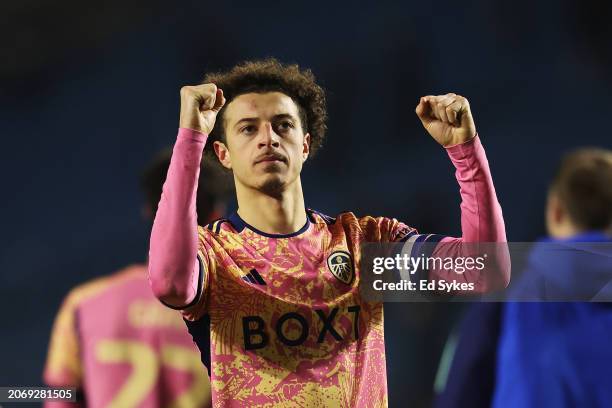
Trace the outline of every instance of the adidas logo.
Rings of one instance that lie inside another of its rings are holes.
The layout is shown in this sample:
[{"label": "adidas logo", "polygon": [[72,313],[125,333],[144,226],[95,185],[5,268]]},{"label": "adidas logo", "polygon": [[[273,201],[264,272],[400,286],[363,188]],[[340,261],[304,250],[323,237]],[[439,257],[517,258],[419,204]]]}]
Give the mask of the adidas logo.
[{"label": "adidas logo", "polygon": [[251,269],[251,271],[244,276],[242,276],[242,279],[247,282],[254,284],[262,285],[266,285],[266,283],[256,269]]}]

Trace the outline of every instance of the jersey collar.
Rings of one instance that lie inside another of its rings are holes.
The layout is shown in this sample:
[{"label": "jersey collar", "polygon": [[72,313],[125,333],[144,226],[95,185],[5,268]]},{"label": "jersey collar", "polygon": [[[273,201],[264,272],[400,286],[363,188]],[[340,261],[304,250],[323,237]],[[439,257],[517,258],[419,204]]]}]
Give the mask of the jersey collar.
[{"label": "jersey collar", "polygon": [[296,231],[292,233],[286,234],[272,234],[261,231],[247,223],[239,216],[237,212],[233,212],[229,217],[229,221],[238,233],[242,232],[246,228],[247,228],[259,235],[270,238],[288,238],[296,236],[301,234],[305,232],[309,227],[311,223],[310,216],[307,209],[306,214],[306,222],[303,227]]}]

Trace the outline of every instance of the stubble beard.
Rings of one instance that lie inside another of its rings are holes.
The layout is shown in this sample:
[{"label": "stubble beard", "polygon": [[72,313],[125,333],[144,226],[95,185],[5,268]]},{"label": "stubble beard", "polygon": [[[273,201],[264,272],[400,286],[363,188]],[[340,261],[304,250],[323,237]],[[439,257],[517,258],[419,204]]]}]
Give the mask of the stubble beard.
[{"label": "stubble beard", "polygon": [[276,199],[281,199],[286,186],[286,183],[282,179],[281,174],[281,165],[274,163],[267,166],[264,171],[267,175],[266,179],[260,187],[261,192]]},{"label": "stubble beard", "polygon": [[265,194],[276,199],[280,200],[285,189],[285,183],[281,181],[279,177],[273,177],[266,180],[260,188],[260,191]]}]

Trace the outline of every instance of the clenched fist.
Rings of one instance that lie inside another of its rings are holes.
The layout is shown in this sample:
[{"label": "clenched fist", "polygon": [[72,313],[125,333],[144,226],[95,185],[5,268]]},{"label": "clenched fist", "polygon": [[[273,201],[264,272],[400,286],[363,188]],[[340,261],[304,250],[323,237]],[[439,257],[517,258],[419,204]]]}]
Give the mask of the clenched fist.
[{"label": "clenched fist", "polygon": [[443,146],[447,147],[463,143],[473,138],[476,134],[476,130],[468,100],[462,96],[451,93],[445,95],[421,97],[415,111],[428,133],[439,143]]},{"label": "clenched fist", "polygon": [[194,86],[185,86],[181,88],[180,94],[181,98],[180,120],[179,127],[186,128],[198,131],[205,134],[209,134],[212,130],[218,113],[224,105],[226,101],[223,95],[223,91],[214,84],[205,84]]}]

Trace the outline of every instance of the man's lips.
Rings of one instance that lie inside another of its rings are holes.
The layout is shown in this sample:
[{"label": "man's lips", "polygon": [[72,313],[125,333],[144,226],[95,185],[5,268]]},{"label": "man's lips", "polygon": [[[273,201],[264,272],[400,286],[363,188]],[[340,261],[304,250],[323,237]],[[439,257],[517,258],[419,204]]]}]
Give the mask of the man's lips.
[{"label": "man's lips", "polygon": [[285,157],[279,154],[266,154],[268,155],[261,156],[255,160],[255,164],[262,163],[266,163],[279,161],[285,163],[286,161]]}]

